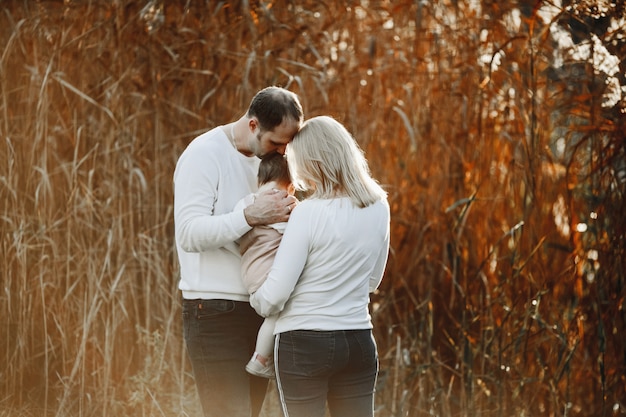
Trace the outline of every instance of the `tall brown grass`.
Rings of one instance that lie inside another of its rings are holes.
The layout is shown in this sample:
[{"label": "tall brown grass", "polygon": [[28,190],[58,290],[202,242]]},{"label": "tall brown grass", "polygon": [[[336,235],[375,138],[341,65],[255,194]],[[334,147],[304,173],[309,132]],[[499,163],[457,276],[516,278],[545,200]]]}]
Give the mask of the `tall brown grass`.
[{"label": "tall brown grass", "polygon": [[[171,177],[178,154],[197,133],[240,116],[256,90],[272,83],[289,87],[301,96],[307,116],[329,113],[347,125],[364,148],[375,175],[389,191],[392,210],[392,251],[383,287],[371,300],[382,365],[376,402],[378,416],[605,416],[626,414],[624,276],[626,268],[624,206],[624,100],[610,108],[602,107],[605,80],[589,66],[576,61],[560,68],[553,66],[549,27],[574,27],[576,22],[600,30],[585,2],[545,23],[536,9],[521,4],[519,29],[506,24],[515,4],[480,1],[481,12],[467,2],[301,2],[7,1],[0,3],[0,145],[2,286],[0,297],[0,416],[129,416],[194,415],[199,409],[182,339],[173,234]],[[601,37],[614,54],[623,56],[622,28],[607,30]],[[273,390],[264,415],[277,414]],[[498,69],[483,63],[486,56],[501,61]],[[625,13],[621,3],[606,13],[615,16]]]}]

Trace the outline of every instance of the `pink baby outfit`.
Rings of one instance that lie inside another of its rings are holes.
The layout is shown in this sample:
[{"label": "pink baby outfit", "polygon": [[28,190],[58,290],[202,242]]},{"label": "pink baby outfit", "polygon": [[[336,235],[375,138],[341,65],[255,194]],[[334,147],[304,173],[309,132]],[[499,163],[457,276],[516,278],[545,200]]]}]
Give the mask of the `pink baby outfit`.
[{"label": "pink baby outfit", "polygon": [[[260,287],[267,277],[271,268],[282,237],[283,230],[286,223],[280,223],[275,225],[265,226],[255,226],[240,239],[240,252],[242,255],[241,263],[242,269],[242,277],[244,285],[250,294],[254,292]],[[283,226],[276,229],[275,226]]]}]

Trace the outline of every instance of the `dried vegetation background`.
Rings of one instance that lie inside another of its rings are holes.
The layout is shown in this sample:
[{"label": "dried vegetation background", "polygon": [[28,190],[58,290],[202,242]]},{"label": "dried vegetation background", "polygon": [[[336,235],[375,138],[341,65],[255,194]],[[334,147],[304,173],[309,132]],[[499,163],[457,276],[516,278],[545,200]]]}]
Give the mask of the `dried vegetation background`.
[{"label": "dried vegetation background", "polygon": [[[330,114],[342,121],[363,146],[375,175],[388,189],[393,212],[392,250],[384,283],[372,305],[381,360],[376,416],[613,416],[626,414],[625,270],[626,192],[625,6],[623,1],[337,1],[33,1],[3,0],[0,4],[0,283],[0,416],[184,416],[197,414],[197,403],[182,340],[172,215],[172,173],[178,155],[197,133],[239,117],[256,90],[271,84],[286,86],[300,95],[307,116]],[[269,405],[267,416],[279,413]]]}]

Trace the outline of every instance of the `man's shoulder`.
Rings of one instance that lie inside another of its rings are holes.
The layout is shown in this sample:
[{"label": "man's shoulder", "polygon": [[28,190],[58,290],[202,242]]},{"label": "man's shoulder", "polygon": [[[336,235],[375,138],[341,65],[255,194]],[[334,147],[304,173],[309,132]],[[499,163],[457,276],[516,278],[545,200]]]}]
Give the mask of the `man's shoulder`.
[{"label": "man's shoulder", "polygon": [[178,164],[185,162],[186,163],[206,165],[208,161],[212,161],[213,164],[228,161],[231,157],[229,151],[230,143],[225,135],[220,128],[215,128],[198,136],[191,141],[183,152],[179,157]]},{"label": "man's shoulder", "polygon": [[219,149],[224,146],[224,140],[219,140],[226,137],[224,133],[221,128],[217,127],[195,137],[187,146],[187,150],[191,149],[204,148],[212,148]]}]

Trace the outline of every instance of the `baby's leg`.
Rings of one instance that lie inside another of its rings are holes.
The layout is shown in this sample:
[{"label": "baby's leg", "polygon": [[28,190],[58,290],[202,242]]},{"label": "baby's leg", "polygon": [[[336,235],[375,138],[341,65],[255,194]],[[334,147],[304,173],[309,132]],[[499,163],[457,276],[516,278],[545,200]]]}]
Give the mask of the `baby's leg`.
[{"label": "baby's leg", "polygon": [[277,318],[277,316],[268,316],[264,321],[259,330],[257,337],[257,341],[255,350],[258,355],[262,356],[263,359],[266,359],[272,356],[274,348],[274,330]]},{"label": "baby's leg", "polygon": [[259,330],[257,337],[257,342],[254,354],[246,366],[246,371],[254,375],[266,378],[275,378],[274,362],[272,358],[274,342],[274,337],[273,333],[277,317],[276,315],[265,319]]}]

